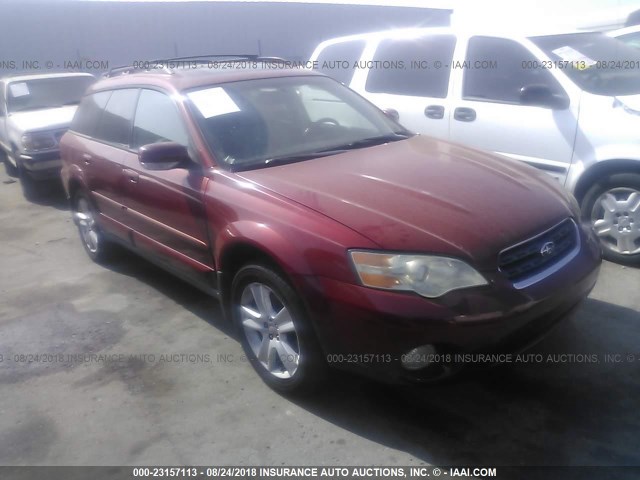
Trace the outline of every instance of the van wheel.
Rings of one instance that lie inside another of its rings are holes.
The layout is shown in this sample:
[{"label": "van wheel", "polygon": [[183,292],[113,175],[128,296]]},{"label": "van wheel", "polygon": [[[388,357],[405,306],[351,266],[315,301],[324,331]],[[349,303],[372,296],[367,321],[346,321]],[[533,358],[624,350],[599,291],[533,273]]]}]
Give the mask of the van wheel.
[{"label": "van wheel", "polygon": [[640,265],[640,174],[629,173],[611,175],[596,183],[586,192],[581,205],[583,220],[590,221],[600,240],[605,258],[614,262],[631,265]]},{"label": "van wheel", "polygon": [[108,259],[113,247],[100,230],[95,220],[96,216],[96,212],[87,196],[84,192],[79,192],[74,196],[73,209],[73,219],[77,226],[83,246],[90,258],[97,263],[103,263]]},{"label": "van wheel", "polygon": [[242,267],[234,277],[231,290],[231,300],[232,318],[239,332],[243,348],[250,363],[266,384],[275,390],[284,393],[305,393],[318,387],[325,376],[326,366],[312,328],[304,309],[294,290],[280,275],[268,267],[256,264]]}]

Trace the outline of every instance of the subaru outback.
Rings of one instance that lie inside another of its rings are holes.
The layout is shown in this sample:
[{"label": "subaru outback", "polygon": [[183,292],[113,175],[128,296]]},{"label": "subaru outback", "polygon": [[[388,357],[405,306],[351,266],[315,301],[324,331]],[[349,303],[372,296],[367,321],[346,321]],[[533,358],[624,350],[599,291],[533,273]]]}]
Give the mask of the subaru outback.
[{"label": "subaru outback", "polygon": [[268,386],[286,392],[305,390],[318,384],[331,366],[365,373],[383,381],[425,383],[457,372],[459,365],[443,360],[455,352],[519,351],[539,339],[582,301],[596,283],[601,259],[600,245],[590,226],[582,223],[575,199],[548,176],[531,167],[456,144],[411,133],[372,104],[335,80],[314,71],[265,68],[235,59],[224,69],[194,62],[197,67],[142,71],[124,68],[95,83],[82,100],[69,131],[61,141],[63,181],[84,248],[93,261],[105,262],[114,243],[125,246],[220,300],[229,319],[235,324],[249,361]]}]

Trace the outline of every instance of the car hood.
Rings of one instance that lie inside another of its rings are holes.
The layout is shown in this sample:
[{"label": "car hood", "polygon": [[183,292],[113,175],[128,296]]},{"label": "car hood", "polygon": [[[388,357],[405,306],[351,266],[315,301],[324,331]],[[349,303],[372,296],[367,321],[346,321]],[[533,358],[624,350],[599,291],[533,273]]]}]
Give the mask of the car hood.
[{"label": "car hood", "polygon": [[12,113],[9,117],[10,122],[12,122],[16,128],[22,132],[41,130],[45,130],[68,127],[77,109],[75,104],[70,106],[66,106],[47,109],[29,110],[30,111]]},{"label": "car hood", "polygon": [[439,253],[467,257],[479,267],[494,268],[499,251],[546,229],[572,214],[566,195],[551,177],[530,167],[505,158],[484,153],[455,144],[426,137],[417,136],[410,139],[302,162],[239,173],[243,178],[323,214],[353,229],[385,249],[398,251]]}]

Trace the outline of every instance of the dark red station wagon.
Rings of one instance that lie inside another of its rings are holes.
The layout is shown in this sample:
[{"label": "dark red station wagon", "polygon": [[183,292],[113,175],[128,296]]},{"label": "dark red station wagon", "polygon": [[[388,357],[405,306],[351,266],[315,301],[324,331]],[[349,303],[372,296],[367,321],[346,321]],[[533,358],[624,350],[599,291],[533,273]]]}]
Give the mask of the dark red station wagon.
[{"label": "dark red station wagon", "polygon": [[596,282],[602,252],[590,227],[581,224],[578,206],[572,196],[545,174],[523,164],[409,132],[371,104],[336,81],[315,72],[283,69],[276,63],[232,59],[226,66],[191,60],[181,68],[140,71],[124,67],[93,85],[82,101],[69,132],[62,138],[63,180],[84,247],[93,260],[104,261],[113,243],[124,245],[222,301],[226,314],[237,325],[247,357],[265,382],[279,391],[300,391],[318,384],[329,366],[360,371],[388,381],[429,381],[457,371],[454,353],[519,351],[537,340],[585,298]]}]

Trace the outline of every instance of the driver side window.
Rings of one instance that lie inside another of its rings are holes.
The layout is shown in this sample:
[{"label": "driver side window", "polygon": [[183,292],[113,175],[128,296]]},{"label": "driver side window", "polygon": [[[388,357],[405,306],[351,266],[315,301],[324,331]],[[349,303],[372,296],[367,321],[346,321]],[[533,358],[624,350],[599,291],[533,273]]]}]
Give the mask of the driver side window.
[{"label": "driver side window", "polygon": [[553,93],[564,94],[564,91],[549,71],[541,67],[533,68],[541,62],[536,58],[522,45],[512,40],[490,37],[483,37],[477,36],[470,39],[464,66],[462,95],[465,100],[471,100],[502,103],[520,104],[520,91],[523,86],[540,85],[548,86]]},{"label": "driver side window", "polygon": [[175,142],[185,146],[189,146],[189,139],[188,134],[177,109],[171,98],[165,94],[154,90],[143,89],[140,94],[134,120],[132,148],[137,149],[141,146],[159,142]]}]

